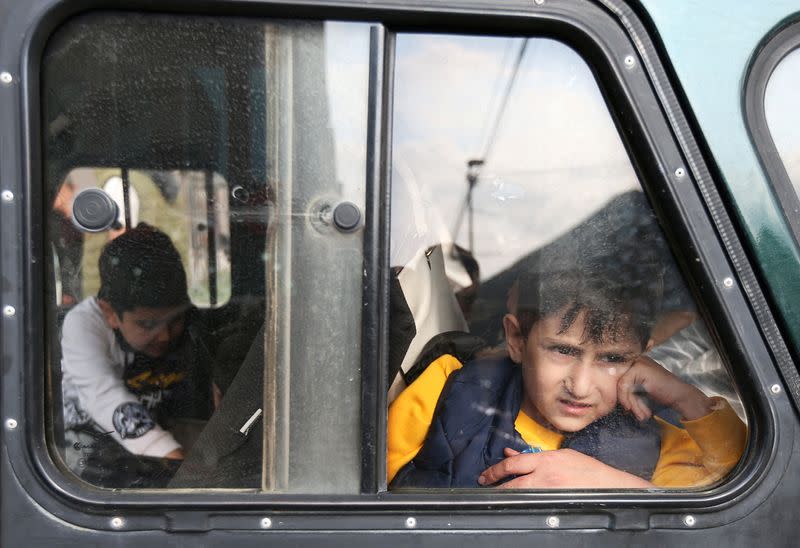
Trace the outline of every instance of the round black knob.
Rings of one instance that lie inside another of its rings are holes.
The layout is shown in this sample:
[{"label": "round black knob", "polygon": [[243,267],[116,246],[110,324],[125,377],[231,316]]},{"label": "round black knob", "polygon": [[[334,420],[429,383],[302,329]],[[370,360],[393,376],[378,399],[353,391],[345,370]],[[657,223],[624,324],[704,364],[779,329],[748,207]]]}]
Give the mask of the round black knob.
[{"label": "round black knob", "polygon": [[101,232],[110,228],[117,222],[118,212],[118,207],[115,201],[103,190],[96,188],[90,188],[82,191],[74,197],[72,209],[74,223],[78,228],[87,232]]},{"label": "round black knob", "polygon": [[338,229],[343,232],[349,232],[356,229],[359,225],[361,221],[361,213],[358,207],[354,204],[350,202],[341,202],[334,208],[333,215],[333,222]]}]

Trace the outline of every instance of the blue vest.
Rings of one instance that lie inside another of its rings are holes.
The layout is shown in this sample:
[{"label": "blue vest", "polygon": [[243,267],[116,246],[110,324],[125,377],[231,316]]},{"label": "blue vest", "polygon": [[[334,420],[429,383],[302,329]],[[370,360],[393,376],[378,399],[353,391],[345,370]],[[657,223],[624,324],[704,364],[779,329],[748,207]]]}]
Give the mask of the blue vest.
[{"label": "blue vest", "polygon": [[[503,449],[509,447],[520,452],[530,448],[516,430],[514,424],[523,400],[521,369],[507,358],[472,361],[450,375],[439,398],[432,422],[423,445],[418,454],[397,473],[391,484],[391,488],[406,487],[437,488],[478,487],[477,479],[482,471],[504,459]],[[652,419],[642,423],[619,408],[578,432],[566,436],[561,447],[577,450],[616,468],[650,480],[660,455],[660,426]]]}]

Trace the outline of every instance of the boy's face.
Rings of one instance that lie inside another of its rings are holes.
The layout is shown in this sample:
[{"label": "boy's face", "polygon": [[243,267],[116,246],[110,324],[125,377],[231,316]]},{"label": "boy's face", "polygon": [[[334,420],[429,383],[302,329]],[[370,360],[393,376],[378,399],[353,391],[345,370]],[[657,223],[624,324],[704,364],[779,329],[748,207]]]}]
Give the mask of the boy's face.
[{"label": "boy's face", "polygon": [[504,319],[510,358],[521,365],[524,387],[523,411],[546,427],[563,432],[576,432],[611,412],[617,404],[617,382],[643,350],[640,340],[629,329],[615,340],[598,343],[583,340],[585,312],[581,312],[570,327],[560,334],[562,313],[551,314],[535,323],[526,339],[522,336],[517,318],[509,314]]},{"label": "boy's face", "polygon": [[135,350],[153,358],[161,357],[169,351],[173,341],[182,335],[184,327],[184,316],[186,305],[153,308],[147,307],[138,307],[122,313],[121,317],[105,301],[99,301],[107,322],[112,329],[117,329],[128,344]]}]

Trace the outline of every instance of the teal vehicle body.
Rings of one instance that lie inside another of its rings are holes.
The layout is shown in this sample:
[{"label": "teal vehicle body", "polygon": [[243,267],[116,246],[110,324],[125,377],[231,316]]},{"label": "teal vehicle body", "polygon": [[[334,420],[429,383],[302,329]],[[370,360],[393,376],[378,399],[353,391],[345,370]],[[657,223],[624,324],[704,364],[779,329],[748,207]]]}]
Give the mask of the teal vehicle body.
[{"label": "teal vehicle body", "polygon": [[766,42],[780,29],[790,25],[800,17],[800,3],[786,0],[763,2],[730,2],[722,0],[697,0],[677,2],[658,0],[640,0],[656,29],[690,107],[717,166],[743,233],[774,301],[783,318],[783,326],[796,348],[800,349],[800,258],[796,236],[792,234],[752,139],[745,109],[745,92],[750,68]]}]

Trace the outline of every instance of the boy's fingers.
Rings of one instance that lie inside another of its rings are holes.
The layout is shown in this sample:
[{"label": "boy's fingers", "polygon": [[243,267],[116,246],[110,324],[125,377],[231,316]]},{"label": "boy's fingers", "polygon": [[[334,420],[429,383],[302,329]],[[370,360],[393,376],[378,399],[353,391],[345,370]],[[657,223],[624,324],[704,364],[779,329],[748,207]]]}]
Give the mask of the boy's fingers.
[{"label": "boy's fingers", "polygon": [[527,454],[519,456],[509,457],[483,471],[477,480],[480,485],[491,485],[510,475],[515,475],[528,474],[534,470],[537,454]]},{"label": "boy's fingers", "polygon": [[619,381],[617,388],[617,397],[619,402],[624,408],[629,409],[630,405],[628,399],[628,394],[627,389],[625,384]]},{"label": "boy's fingers", "polygon": [[623,407],[627,410],[632,411],[632,406],[631,397],[633,386],[633,384],[624,379],[623,376],[618,384],[618,400]]},{"label": "boy's fingers", "polygon": [[505,447],[507,448],[504,448],[504,453],[506,457],[509,457],[514,456],[520,454],[520,452],[513,449],[509,447]]},{"label": "boy's fingers", "polygon": [[646,420],[650,417],[652,413],[649,407],[639,396],[634,395],[631,397],[633,404],[633,411],[638,420],[642,421]]},{"label": "boy's fingers", "polygon": [[653,414],[651,409],[650,408],[645,402],[642,402],[643,411],[643,415],[642,422],[651,418]]},{"label": "boy's fingers", "polygon": [[638,421],[643,421],[649,419],[652,415],[651,410],[644,400],[637,395],[637,388],[642,388],[647,379],[643,377],[639,378],[633,366],[626,374],[622,376],[618,382],[618,401],[624,408],[634,414]]},{"label": "boy's fingers", "polygon": [[514,489],[519,488],[530,487],[530,477],[524,476],[515,478],[496,486],[497,488],[502,489]]}]

